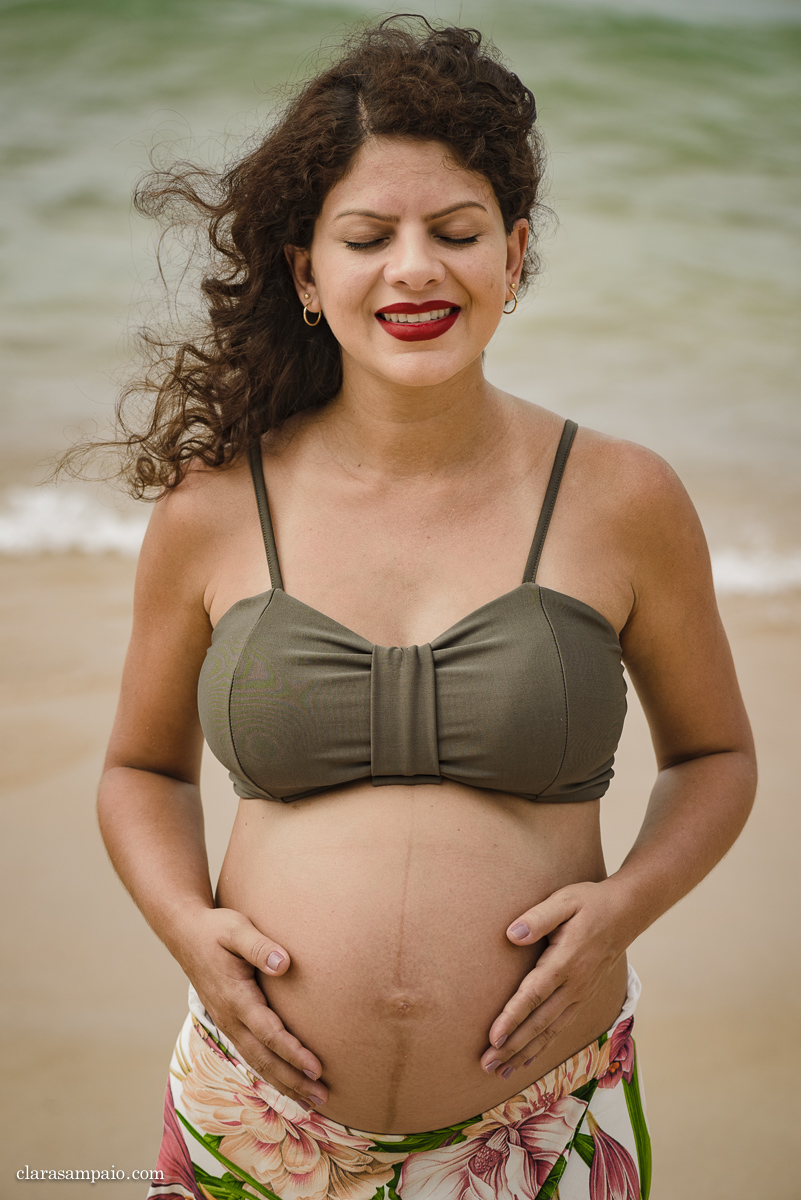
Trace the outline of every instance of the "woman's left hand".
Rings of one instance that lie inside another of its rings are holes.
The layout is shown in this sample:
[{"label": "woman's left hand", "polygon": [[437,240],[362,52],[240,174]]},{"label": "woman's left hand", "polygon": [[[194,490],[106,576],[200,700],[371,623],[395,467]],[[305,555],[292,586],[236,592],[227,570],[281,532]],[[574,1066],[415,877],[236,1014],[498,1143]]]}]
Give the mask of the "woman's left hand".
[{"label": "woman's left hand", "polygon": [[547,938],[547,945],[532,971],[527,974],[489,1030],[490,1047],[481,1057],[481,1068],[490,1073],[500,1073],[507,1079],[517,1067],[529,1065],[573,1020],[581,1007],[597,992],[624,951],[630,939],[623,933],[624,911],[616,886],[610,879],[598,883],[586,882],[563,887],[513,921],[507,930],[507,936],[514,945],[528,946]]}]

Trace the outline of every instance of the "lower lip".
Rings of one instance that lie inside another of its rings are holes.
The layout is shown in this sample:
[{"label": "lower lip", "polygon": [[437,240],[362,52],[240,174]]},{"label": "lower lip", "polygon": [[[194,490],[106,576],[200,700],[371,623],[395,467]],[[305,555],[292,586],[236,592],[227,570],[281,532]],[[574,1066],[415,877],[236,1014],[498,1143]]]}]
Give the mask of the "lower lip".
[{"label": "lower lip", "polygon": [[379,323],[391,336],[404,341],[422,341],[435,339],[448,331],[455,323],[460,313],[459,308],[456,311],[445,317],[430,321],[418,323],[394,322],[377,317]]}]

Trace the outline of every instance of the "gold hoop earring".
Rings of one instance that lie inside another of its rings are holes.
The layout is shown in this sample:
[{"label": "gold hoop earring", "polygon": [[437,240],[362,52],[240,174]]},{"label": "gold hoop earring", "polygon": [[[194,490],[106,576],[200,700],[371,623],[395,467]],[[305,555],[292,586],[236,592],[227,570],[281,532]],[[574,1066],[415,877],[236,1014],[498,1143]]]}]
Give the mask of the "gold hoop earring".
[{"label": "gold hoop earring", "polygon": [[518,304],[518,299],[516,293],[517,284],[513,283],[509,285],[512,292],[513,306],[512,308],[507,310],[505,306],[508,301],[504,302],[503,310],[504,315],[510,315],[515,312]]},{"label": "gold hoop earring", "polygon": [[309,305],[303,305],[303,319],[306,324],[311,327],[315,327],[319,324],[322,314],[321,310],[316,313],[317,320],[313,321],[309,320],[308,313]]}]

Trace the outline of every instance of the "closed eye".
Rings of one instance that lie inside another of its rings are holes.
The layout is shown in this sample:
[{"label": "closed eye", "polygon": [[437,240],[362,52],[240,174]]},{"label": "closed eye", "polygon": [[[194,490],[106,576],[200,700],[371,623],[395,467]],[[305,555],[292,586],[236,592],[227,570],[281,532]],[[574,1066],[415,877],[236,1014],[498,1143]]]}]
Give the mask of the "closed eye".
[{"label": "closed eye", "polygon": [[[353,250],[364,250],[376,247],[380,245],[387,240],[385,236],[363,242],[346,240],[344,245]],[[478,239],[478,235],[473,235],[465,237],[452,237],[444,235],[436,235],[440,241],[452,246],[467,245],[476,243]]]},{"label": "closed eye", "polygon": [[355,250],[362,250],[374,247],[379,245],[386,240],[384,237],[365,242],[346,241],[345,244],[348,248]]}]

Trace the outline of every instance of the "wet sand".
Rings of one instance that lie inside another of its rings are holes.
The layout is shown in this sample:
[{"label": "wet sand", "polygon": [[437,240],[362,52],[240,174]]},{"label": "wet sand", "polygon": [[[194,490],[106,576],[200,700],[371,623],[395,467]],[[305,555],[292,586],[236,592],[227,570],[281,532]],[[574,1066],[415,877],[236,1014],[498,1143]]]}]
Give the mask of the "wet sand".
[{"label": "wet sand", "polygon": [[[156,1163],[167,1063],[185,1009],[186,980],[139,916],[108,864],[94,821],[94,793],[113,712],[129,623],[133,564],[125,559],[60,556],[0,561],[2,785],[5,817],[2,855],[5,925],[3,996],[4,1072],[0,1197],[144,1196],[142,1183],[17,1183],[15,1172],[29,1168],[147,1169]],[[630,954],[645,984],[637,1025],[654,1141],[654,1200],[704,1196],[705,1200],[798,1200],[794,1083],[801,1067],[793,1036],[799,1012],[801,957],[798,953],[801,817],[793,755],[798,738],[801,685],[801,594],[725,601],[723,609],[760,752],[761,784],[755,812],[740,841],[706,881],[643,937]],[[636,831],[652,779],[653,764],[644,720],[633,695],[614,785],[604,803],[605,836],[610,870],[619,862]],[[218,868],[236,804],[222,769],[211,761],[204,767],[208,838],[213,868]]]}]

